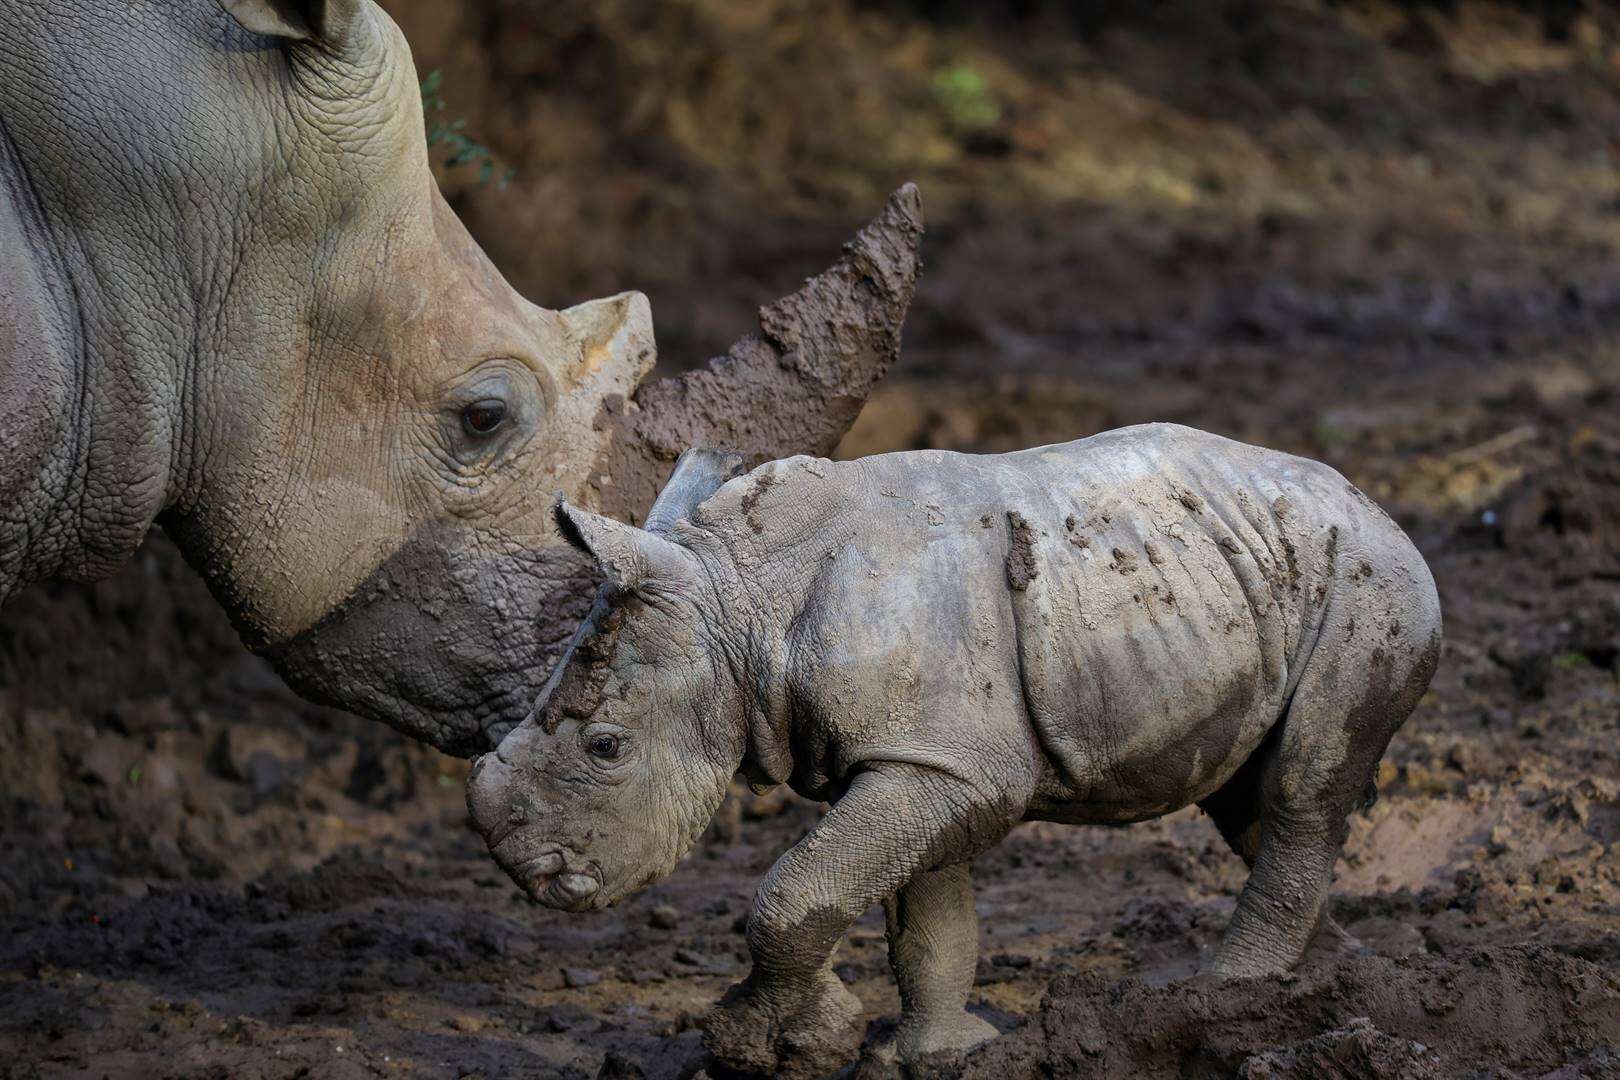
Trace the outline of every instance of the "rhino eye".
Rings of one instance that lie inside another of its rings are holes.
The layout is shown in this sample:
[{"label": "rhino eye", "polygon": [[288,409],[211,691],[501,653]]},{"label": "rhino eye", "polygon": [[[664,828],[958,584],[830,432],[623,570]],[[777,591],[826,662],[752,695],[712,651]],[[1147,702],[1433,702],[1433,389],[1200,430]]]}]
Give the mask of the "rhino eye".
[{"label": "rhino eye", "polygon": [[484,399],[468,405],[461,411],[461,420],[464,431],[470,436],[481,437],[491,435],[501,426],[506,414],[506,404],[498,399]]},{"label": "rhino eye", "polygon": [[617,736],[605,733],[596,735],[589,740],[588,747],[589,751],[593,756],[607,760],[611,760],[618,755],[620,747],[620,741]]}]

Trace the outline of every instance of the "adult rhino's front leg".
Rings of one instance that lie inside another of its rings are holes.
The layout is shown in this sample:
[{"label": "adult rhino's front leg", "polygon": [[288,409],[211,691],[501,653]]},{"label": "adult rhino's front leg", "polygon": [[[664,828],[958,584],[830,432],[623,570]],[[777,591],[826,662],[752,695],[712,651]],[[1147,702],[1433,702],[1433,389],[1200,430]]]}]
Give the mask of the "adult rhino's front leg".
[{"label": "adult rhino's front leg", "polygon": [[913,766],[887,766],[860,774],[816,828],[777,862],[757,894],[747,933],[754,966],[747,979],[731,989],[704,1022],[708,1049],[728,1068],[792,1077],[816,1077],[832,1072],[853,1058],[861,1046],[860,1004],[831,969],[832,954],[841,937],[864,912],[930,869],[963,863],[1004,836],[1013,819],[960,780]]}]

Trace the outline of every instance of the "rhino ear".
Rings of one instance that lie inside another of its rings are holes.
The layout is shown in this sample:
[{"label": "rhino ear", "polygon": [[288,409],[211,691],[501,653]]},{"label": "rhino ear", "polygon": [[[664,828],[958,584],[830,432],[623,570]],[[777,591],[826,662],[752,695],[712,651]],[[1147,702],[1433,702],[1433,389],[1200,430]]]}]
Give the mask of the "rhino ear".
[{"label": "rhino ear", "polygon": [[641,292],[629,291],[609,297],[584,302],[559,313],[570,334],[580,347],[579,359],[561,374],[569,389],[585,383],[592,384],[592,389],[629,394],[651,370],[656,360],[656,349],[649,301]]},{"label": "rhino ear", "polygon": [[222,8],[248,31],[270,37],[297,42],[339,42],[363,14],[366,0],[218,0]]},{"label": "rhino ear", "polygon": [[661,583],[671,584],[691,579],[695,573],[695,556],[686,549],[654,533],[570,505],[560,497],[554,507],[555,520],[562,535],[570,544],[592,556],[614,590],[627,591]]},{"label": "rhino ear", "polygon": [[678,459],[672,475],[660,492],[648,514],[644,526],[648,532],[665,534],[680,520],[689,518],[698,505],[711,496],[723,485],[743,472],[744,458],[738,453],[694,447],[684,451]]}]

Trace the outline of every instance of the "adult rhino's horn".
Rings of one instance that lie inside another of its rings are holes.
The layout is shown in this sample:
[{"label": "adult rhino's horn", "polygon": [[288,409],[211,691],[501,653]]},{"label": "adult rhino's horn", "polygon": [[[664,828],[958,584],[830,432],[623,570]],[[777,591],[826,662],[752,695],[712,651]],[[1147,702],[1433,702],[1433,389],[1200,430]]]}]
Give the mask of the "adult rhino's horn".
[{"label": "adult rhino's horn", "polygon": [[619,411],[614,419],[617,429],[605,471],[613,480],[601,493],[604,512],[631,519],[652,502],[683,448],[695,446],[725,446],[737,452],[749,464],[800,452],[829,453],[856,418],[870,391],[898,356],[902,327],[920,267],[918,248],[923,232],[921,200],[916,186],[908,183],[891,195],[882,213],[846,245],[841,260],[790,296],[760,309],[760,334],[748,336],[700,369],[642,386],[632,407]]}]

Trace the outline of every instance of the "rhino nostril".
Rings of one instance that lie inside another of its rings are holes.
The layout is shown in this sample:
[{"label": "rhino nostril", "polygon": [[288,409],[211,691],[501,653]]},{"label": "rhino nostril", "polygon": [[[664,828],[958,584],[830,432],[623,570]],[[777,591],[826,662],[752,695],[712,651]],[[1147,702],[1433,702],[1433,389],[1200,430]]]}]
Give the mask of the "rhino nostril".
[{"label": "rhino nostril", "polygon": [[596,892],[599,886],[595,878],[589,875],[575,872],[564,874],[556,880],[556,886],[569,900],[577,902],[590,896]]},{"label": "rhino nostril", "polygon": [[534,883],[534,888],[537,892],[543,890],[563,868],[565,862],[559,853],[551,852],[532,860],[526,868],[528,875]]}]

